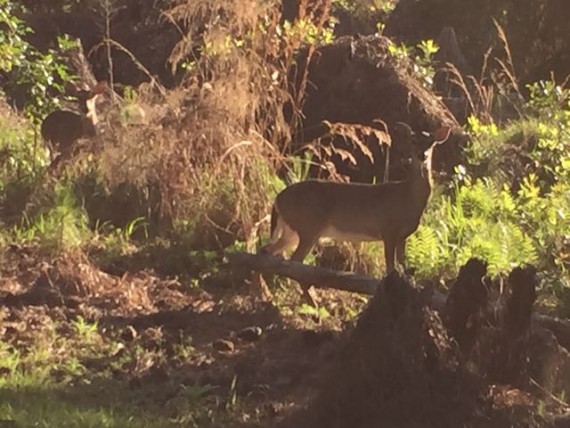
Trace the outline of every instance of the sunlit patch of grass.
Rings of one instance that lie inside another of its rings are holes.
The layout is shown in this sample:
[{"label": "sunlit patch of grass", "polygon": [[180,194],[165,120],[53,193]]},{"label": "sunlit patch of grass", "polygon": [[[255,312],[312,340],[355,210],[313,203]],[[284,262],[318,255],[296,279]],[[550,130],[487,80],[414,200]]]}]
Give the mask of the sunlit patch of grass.
[{"label": "sunlit patch of grass", "polygon": [[[86,393],[75,396],[74,400],[70,400],[65,388],[38,386],[37,387],[15,388],[9,388],[5,387],[0,389],[0,420],[7,421],[15,421],[15,426],[30,427],[109,428],[168,427],[181,426],[164,417],[147,415],[134,405],[125,403],[123,398],[119,397],[120,391],[109,388],[99,391],[100,395],[105,395],[111,404],[105,406],[92,404],[93,397]],[[118,400],[111,401],[111,397]]]},{"label": "sunlit patch of grass", "polygon": [[[134,392],[129,390],[126,385],[112,380],[96,379],[97,373],[89,373],[79,360],[70,354],[66,361],[55,362],[53,353],[62,355],[68,352],[63,345],[61,336],[53,336],[54,341],[46,340],[42,343],[34,343],[27,352],[20,351],[5,343],[0,343],[0,368],[3,374],[0,384],[0,421],[12,421],[18,426],[33,427],[158,427],[181,426],[162,416],[157,409],[157,415],[151,414],[152,407],[145,405],[146,412],[141,412],[133,398]],[[74,344],[77,348],[88,349],[81,344]],[[72,341],[67,341],[64,345],[73,346]]]},{"label": "sunlit patch of grass", "polygon": [[165,350],[161,348],[151,352],[136,345],[132,352],[118,339],[102,331],[97,322],[89,322],[80,316],[68,323],[48,322],[35,332],[25,332],[17,342],[0,341],[0,424],[7,422],[19,427],[75,427],[79,428],[98,427],[189,427],[208,426],[213,417],[201,404],[209,390],[207,386],[185,386],[167,378],[159,383],[144,382],[134,388],[129,380],[145,374],[137,370],[151,357],[156,361],[163,359]]}]

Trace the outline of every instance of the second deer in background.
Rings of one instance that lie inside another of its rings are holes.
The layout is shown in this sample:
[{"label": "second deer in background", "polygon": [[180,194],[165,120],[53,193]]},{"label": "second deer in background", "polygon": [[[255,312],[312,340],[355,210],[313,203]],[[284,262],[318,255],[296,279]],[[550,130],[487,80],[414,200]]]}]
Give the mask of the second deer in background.
[{"label": "second deer in background", "polygon": [[[403,264],[405,252],[405,242],[408,236],[416,231],[432,191],[432,151],[435,146],[446,141],[450,133],[450,127],[442,126],[433,133],[414,133],[407,124],[398,123],[399,143],[404,145],[411,155],[411,168],[407,180],[377,184],[342,183],[317,180],[311,180],[297,183],[288,187],[277,196],[273,206],[271,221],[271,243],[262,248],[261,252],[277,255],[288,249],[296,247],[291,260],[302,262],[320,238],[329,238],[341,241],[361,242],[366,241],[384,241],[385,260],[387,273],[394,271],[396,261]],[[302,285],[304,294],[313,302],[308,285]]]},{"label": "second deer in background", "polygon": [[86,91],[85,89],[80,90],[75,86],[71,84],[66,87],[66,91],[77,99],[79,109],[81,113],[65,110],[56,110],[49,114],[43,121],[41,127],[41,135],[49,147],[52,160],[52,164],[72,153],[76,141],[81,138],[89,138],[96,135],[96,125],[98,121],[95,102],[98,96],[104,92],[107,88],[106,82],[102,81]]}]

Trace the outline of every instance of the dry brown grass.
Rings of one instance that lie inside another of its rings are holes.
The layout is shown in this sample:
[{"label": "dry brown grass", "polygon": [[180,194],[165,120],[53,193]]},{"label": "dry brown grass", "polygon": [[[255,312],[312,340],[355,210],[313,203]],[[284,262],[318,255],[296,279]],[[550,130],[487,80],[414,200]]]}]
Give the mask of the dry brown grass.
[{"label": "dry brown grass", "polygon": [[[324,125],[328,127],[328,132],[314,142],[304,146],[316,155],[319,166],[327,171],[330,178],[337,181],[349,181],[348,177],[340,174],[331,159],[337,156],[341,161],[358,168],[359,163],[355,155],[356,152],[373,165],[376,161],[371,148],[383,150],[384,160],[382,182],[388,182],[389,152],[392,141],[386,123],[377,118],[371,126],[338,122],[332,123],[324,120]],[[345,147],[339,147],[338,142],[344,143]]]},{"label": "dry brown grass", "polygon": [[499,23],[494,21],[500,48],[491,47],[486,51],[479,76],[463,76],[453,64],[447,63],[445,68],[451,77],[451,82],[461,89],[467,101],[471,113],[485,122],[501,121],[503,112],[499,110],[505,107],[500,104],[506,104],[511,114],[520,114],[518,101],[523,98],[518,84],[507,36]]},{"label": "dry brown grass", "polygon": [[[247,239],[257,232],[260,220],[265,217],[275,190],[275,173],[285,161],[285,154],[303,100],[306,83],[306,70],[297,70],[297,91],[290,88],[291,70],[300,47],[306,42],[297,35],[286,37],[280,22],[280,3],[276,1],[262,2],[238,2],[223,0],[200,2],[179,0],[164,16],[178,27],[181,37],[169,60],[174,70],[187,65],[187,72],[180,87],[166,93],[153,88],[139,92],[138,102],[147,107],[147,125],[113,128],[105,134],[101,150],[99,168],[107,184],[112,188],[124,183],[134,184],[140,188],[159,188],[160,199],[148,210],[158,212],[162,224],[171,230],[190,232],[191,238],[209,247],[226,246],[236,238]],[[307,2],[301,2],[301,11],[322,28],[328,16],[331,0],[321,0],[308,7]]]}]

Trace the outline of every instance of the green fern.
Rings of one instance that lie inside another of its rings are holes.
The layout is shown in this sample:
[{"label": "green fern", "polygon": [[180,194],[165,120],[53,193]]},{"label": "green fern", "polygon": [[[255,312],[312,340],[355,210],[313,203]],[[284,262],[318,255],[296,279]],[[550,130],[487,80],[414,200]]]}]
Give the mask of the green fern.
[{"label": "green fern", "polygon": [[517,201],[507,188],[499,188],[491,179],[473,181],[467,180],[456,183],[454,194],[434,199],[424,218],[424,222],[417,232],[409,238],[407,251],[408,261],[414,268],[418,276],[425,278],[429,277],[446,276],[456,274],[460,266],[472,257],[482,258],[488,262],[490,274],[495,275],[505,273],[517,265],[528,263],[535,263],[538,259],[537,242],[525,232]]},{"label": "green fern", "polygon": [[426,277],[436,275],[441,267],[444,260],[444,254],[445,250],[442,244],[442,240],[434,229],[428,226],[420,226],[415,234],[410,237],[407,244],[408,263],[415,267],[417,274],[422,277]]}]

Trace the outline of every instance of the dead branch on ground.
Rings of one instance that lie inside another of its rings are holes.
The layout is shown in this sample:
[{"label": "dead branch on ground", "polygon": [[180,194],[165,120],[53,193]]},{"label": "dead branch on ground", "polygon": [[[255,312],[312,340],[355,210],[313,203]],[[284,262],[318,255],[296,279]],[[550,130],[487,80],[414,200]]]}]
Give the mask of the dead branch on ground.
[{"label": "dead branch on ground", "polygon": [[230,263],[236,267],[248,270],[264,273],[282,275],[293,279],[301,283],[310,284],[318,288],[331,288],[364,294],[373,295],[381,280],[349,272],[337,271],[320,267],[311,266],[269,255],[261,254],[236,253],[229,256]]}]

